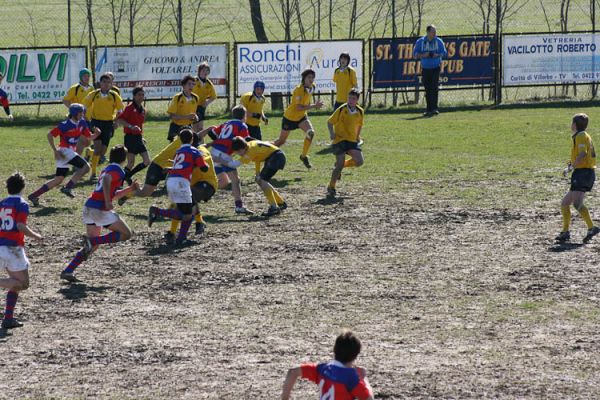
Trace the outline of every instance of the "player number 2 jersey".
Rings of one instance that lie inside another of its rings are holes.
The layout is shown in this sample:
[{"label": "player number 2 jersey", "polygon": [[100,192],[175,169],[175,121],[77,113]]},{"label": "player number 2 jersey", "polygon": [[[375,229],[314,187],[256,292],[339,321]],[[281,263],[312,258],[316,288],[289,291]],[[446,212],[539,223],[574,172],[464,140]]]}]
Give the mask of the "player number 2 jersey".
[{"label": "player number 2 jersey", "polygon": [[0,246],[24,246],[24,234],[18,230],[17,223],[26,223],[29,212],[29,206],[21,197],[16,195],[14,196],[10,196],[0,201]]},{"label": "player number 2 jersey", "polygon": [[111,163],[105,168],[99,176],[97,185],[85,204],[86,207],[98,209],[102,210],[106,210],[105,203],[105,199],[103,189],[103,180],[106,175],[110,175],[112,177],[109,194],[111,202],[116,192],[123,184],[125,173],[121,166],[115,163]]},{"label": "player number 2 jersey", "polygon": [[187,179],[189,181],[191,178],[194,168],[199,167],[208,167],[200,151],[189,144],[184,144],[176,153],[173,162],[173,166],[169,171],[169,177],[178,177]]}]

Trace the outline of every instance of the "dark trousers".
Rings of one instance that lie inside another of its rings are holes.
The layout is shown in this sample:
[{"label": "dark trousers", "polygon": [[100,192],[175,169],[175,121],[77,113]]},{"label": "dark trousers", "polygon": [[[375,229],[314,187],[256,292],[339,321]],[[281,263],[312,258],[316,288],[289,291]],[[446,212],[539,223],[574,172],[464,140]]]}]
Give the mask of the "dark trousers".
[{"label": "dark trousers", "polygon": [[436,68],[430,69],[422,69],[422,83],[424,87],[426,95],[427,111],[432,112],[438,109],[438,99],[439,85],[440,67]]}]

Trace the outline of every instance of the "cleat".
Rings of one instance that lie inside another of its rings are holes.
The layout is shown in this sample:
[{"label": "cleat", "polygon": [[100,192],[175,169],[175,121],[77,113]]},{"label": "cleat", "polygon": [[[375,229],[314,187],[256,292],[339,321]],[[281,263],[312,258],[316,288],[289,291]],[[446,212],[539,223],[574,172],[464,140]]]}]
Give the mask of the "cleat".
[{"label": "cleat", "polygon": [[68,197],[70,198],[74,198],[75,196],[72,191],[72,189],[69,189],[65,187],[62,187],[60,190],[60,192],[64,194]]},{"label": "cleat", "polygon": [[600,228],[599,228],[595,226],[594,227],[588,230],[587,234],[584,238],[583,241],[584,243],[588,243],[591,239],[599,233],[600,233]]},{"label": "cleat", "polygon": [[190,239],[184,238],[186,239],[176,240],[175,241],[175,246],[178,247],[185,247],[190,246],[194,244],[194,242],[189,240]]},{"label": "cleat", "polygon": [[301,154],[300,159],[304,165],[307,169],[311,169],[312,168],[312,164],[311,164],[308,156],[302,156]]},{"label": "cleat", "polygon": [[336,196],[336,189],[334,188],[328,187],[327,190],[327,198],[330,199],[334,199]]},{"label": "cleat", "polygon": [[74,274],[75,273],[70,272],[66,272],[62,271],[60,275],[60,279],[64,280],[71,283],[77,282],[79,281]]},{"label": "cleat", "polygon": [[88,237],[84,237],[83,246],[80,250],[82,254],[84,261],[88,259],[89,255],[91,254],[93,250],[93,246],[90,241]]},{"label": "cleat", "polygon": [[105,155],[101,156],[101,157],[99,161],[99,164],[103,164],[106,163],[107,160]]},{"label": "cleat", "polygon": [[288,208],[288,204],[284,201],[283,203],[279,204],[278,205],[279,209],[282,211]]},{"label": "cleat", "polygon": [[171,245],[175,244],[175,236],[173,233],[169,232],[166,232],[163,237],[167,245]]},{"label": "cleat", "polygon": [[127,196],[124,196],[120,198],[119,197],[118,202],[117,200],[119,206],[123,206],[126,202],[128,198]]},{"label": "cleat", "polygon": [[96,175],[97,174],[91,174],[89,180],[90,182],[95,183],[99,180],[98,179]]},{"label": "cleat", "polygon": [[570,240],[570,232],[568,231],[564,231],[557,235],[555,239],[555,240],[559,242],[565,242]]},{"label": "cleat", "polygon": [[37,197],[32,196],[34,195],[30,195],[29,194],[28,199],[32,204],[35,207],[39,206],[39,198]]},{"label": "cleat", "polygon": [[12,334],[9,330],[0,328],[0,338],[5,338],[12,335]]},{"label": "cleat", "polygon": [[434,116],[441,114],[439,113],[441,112],[437,109],[436,109],[430,113]]},{"label": "cleat", "polygon": [[245,207],[235,207],[235,212],[236,214],[247,215],[254,215],[255,213]]},{"label": "cleat", "polygon": [[195,225],[195,235],[200,235],[204,234],[206,226],[206,224],[202,222],[197,222]]},{"label": "cleat", "polygon": [[261,214],[264,217],[269,217],[277,215],[279,215],[281,212],[280,208],[277,206],[270,206],[269,209]]},{"label": "cleat", "polygon": [[156,206],[152,206],[149,208],[148,215],[148,227],[151,227],[153,223],[157,220],[157,212],[158,208]]},{"label": "cleat", "polygon": [[10,318],[12,319],[5,319],[2,321],[1,328],[4,329],[9,329],[18,328],[23,326],[23,323],[14,318]]}]

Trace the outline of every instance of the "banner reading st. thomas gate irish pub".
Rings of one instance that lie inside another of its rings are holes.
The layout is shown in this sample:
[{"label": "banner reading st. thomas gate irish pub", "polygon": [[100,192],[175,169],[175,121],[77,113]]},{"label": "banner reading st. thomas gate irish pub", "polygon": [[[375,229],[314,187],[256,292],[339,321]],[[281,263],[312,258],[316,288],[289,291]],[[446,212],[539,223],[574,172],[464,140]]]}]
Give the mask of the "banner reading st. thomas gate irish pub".
[{"label": "banner reading st. thomas gate irish pub", "polygon": [[79,69],[86,67],[86,55],[87,51],[85,47],[77,48],[27,49],[0,49],[0,72],[5,77],[0,86],[8,95],[11,104],[41,103],[57,102],[61,101],[69,87],[79,81]]},{"label": "banner reading st. thomas gate irish pub", "polygon": [[[445,44],[449,56],[441,62],[440,83],[446,85],[470,85],[479,84],[488,85],[494,83],[494,41],[492,36],[481,36],[477,37],[441,37]],[[412,87],[420,85],[421,69],[421,62],[414,59],[412,54],[417,38],[398,38],[394,39],[372,39],[373,89]]]}]

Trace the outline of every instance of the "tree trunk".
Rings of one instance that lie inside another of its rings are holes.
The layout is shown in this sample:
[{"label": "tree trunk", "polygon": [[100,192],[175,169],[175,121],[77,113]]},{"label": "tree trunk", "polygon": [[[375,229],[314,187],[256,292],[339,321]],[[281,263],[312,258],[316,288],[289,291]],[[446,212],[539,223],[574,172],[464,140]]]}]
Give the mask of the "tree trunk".
[{"label": "tree trunk", "polygon": [[268,38],[264,26],[264,22],[263,22],[261,9],[260,0],[249,0],[250,6],[251,18],[257,42],[268,42]]}]

